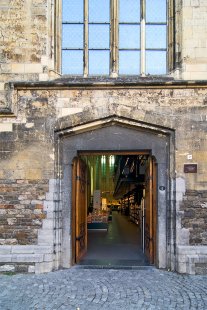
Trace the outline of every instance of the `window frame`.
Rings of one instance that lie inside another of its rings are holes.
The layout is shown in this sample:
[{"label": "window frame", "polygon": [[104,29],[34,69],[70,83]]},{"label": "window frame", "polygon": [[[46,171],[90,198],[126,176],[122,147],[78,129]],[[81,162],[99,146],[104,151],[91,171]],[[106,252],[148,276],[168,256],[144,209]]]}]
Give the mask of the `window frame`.
[{"label": "window frame", "polygon": [[[166,0],[166,23],[161,22],[151,23],[154,25],[166,25],[166,49],[154,49],[146,48],[146,25],[152,24],[146,22],[146,0],[140,0],[140,69],[140,73],[132,76],[139,76],[154,75],[146,73],[146,51],[149,50],[166,51],[166,74],[154,74],[157,75],[168,75],[169,70],[173,70],[175,64],[174,61],[175,48],[174,43],[174,9],[173,0]],[[99,75],[97,76],[116,77],[131,76],[128,74],[119,74],[119,23],[119,0],[110,0],[110,18],[109,25],[110,29],[109,48],[109,75]],[[62,59],[61,55],[62,53],[62,39],[61,41],[62,33],[62,25],[64,21],[62,21],[62,0],[56,0],[55,20],[56,22],[56,36],[58,40],[56,40],[55,59],[57,71],[61,71]],[[89,75],[89,42],[88,44],[89,36],[89,8],[88,10],[89,0],[83,0],[84,12],[84,18],[83,23],[84,27],[83,61],[83,74],[79,75],[85,77],[93,77],[93,75]],[[63,75],[74,76],[79,76],[76,74],[72,74],[68,73]]]}]

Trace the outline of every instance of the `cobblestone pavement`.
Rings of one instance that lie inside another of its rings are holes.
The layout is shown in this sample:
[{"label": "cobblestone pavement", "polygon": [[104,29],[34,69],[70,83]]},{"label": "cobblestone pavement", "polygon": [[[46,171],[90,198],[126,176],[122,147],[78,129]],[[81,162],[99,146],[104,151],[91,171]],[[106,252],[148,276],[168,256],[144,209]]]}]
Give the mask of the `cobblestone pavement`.
[{"label": "cobblestone pavement", "polygon": [[83,310],[107,310],[170,309],[207,309],[207,276],[188,276],[155,269],[143,270],[82,269],[76,267],[66,270],[62,270],[46,274],[37,275],[25,274],[9,276],[7,275],[0,275],[0,310],[26,310],[33,309],[44,310],[48,309]]}]

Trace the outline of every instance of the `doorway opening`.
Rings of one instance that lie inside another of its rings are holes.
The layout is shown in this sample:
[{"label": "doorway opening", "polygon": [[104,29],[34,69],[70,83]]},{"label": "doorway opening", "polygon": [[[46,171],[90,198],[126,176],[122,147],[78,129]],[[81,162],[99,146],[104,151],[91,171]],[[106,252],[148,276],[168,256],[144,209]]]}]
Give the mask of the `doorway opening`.
[{"label": "doorway opening", "polygon": [[95,151],[80,151],[73,161],[72,182],[73,186],[72,191],[72,241],[73,264],[92,265],[115,266],[119,265],[124,266],[145,266],[151,264],[156,264],[157,250],[156,251],[157,211],[157,171],[155,158],[151,155],[151,151]]}]

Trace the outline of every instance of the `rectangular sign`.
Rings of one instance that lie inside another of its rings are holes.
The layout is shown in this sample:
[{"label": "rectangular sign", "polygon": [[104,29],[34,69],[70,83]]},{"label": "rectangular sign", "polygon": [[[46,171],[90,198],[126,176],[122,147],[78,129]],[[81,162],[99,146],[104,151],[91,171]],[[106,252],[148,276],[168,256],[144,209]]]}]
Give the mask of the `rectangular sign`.
[{"label": "rectangular sign", "polygon": [[184,164],[184,173],[197,173],[197,164]]}]

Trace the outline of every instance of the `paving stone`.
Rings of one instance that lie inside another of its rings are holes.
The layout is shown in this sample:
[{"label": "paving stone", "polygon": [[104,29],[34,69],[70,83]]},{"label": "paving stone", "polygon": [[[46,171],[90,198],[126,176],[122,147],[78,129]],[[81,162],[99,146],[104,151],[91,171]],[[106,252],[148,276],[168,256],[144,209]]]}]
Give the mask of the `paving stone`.
[{"label": "paving stone", "polygon": [[193,276],[187,275],[185,276],[155,269],[147,270],[119,270],[79,269],[75,267],[67,270],[62,270],[46,274],[37,275],[25,274],[8,276],[6,275],[0,275],[0,309],[5,310],[26,310],[30,309],[35,310],[75,310],[78,308],[81,310],[134,310],[154,309],[158,310],[171,309],[181,309],[185,310],[194,309],[207,309],[207,276]]}]

